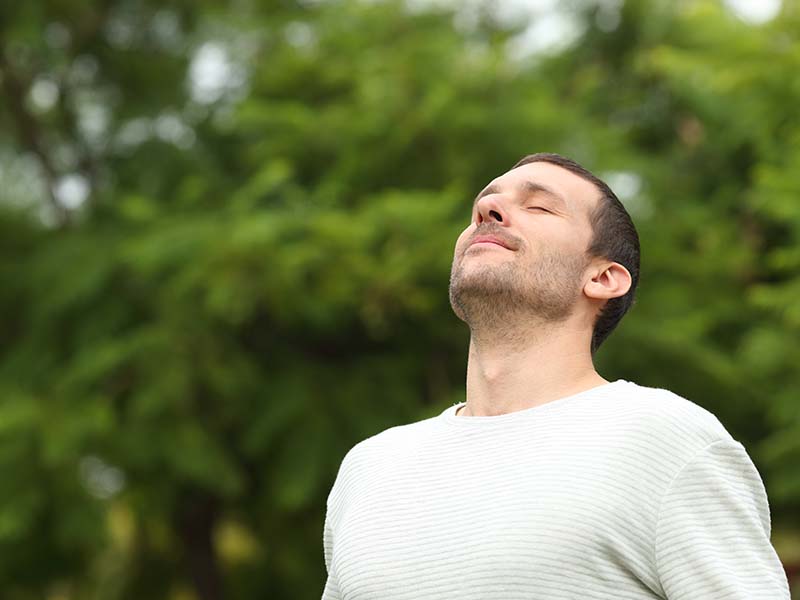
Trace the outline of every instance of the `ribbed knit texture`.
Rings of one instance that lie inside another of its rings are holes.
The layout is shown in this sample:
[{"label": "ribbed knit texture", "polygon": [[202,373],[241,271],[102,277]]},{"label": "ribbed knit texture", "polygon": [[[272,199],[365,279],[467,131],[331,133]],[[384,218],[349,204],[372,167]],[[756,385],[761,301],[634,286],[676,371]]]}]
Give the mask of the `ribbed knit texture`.
[{"label": "ribbed knit texture", "polygon": [[673,600],[788,600],[790,595],[784,570],[770,542],[770,518],[766,494],[760,476],[741,443],[736,442],[712,413],[672,393],[621,380],[521,411],[490,417],[455,416],[459,404],[448,408],[435,418],[392,428],[359,443],[345,456],[328,499],[323,540],[328,579],[323,594],[323,600],[455,599],[459,600],[666,599]]}]

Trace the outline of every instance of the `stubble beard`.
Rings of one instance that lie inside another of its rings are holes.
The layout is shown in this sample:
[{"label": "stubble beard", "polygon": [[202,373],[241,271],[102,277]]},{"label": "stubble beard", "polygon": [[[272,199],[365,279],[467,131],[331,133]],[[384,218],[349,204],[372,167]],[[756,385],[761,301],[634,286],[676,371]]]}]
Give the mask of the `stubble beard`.
[{"label": "stubble beard", "polygon": [[465,261],[482,261],[479,256],[466,256],[462,253],[454,259],[449,286],[450,301],[455,314],[469,326],[474,335],[484,332],[502,335],[509,341],[514,341],[516,337],[529,335],[535,328],[564,322],[572,313],[580,292],[580,275],[586,264],[585,259],[552,252],[543,253],[532,265],[526,260],[525,251],[520,248],[513,258],[501,263],[474,264],[465,269]]}]

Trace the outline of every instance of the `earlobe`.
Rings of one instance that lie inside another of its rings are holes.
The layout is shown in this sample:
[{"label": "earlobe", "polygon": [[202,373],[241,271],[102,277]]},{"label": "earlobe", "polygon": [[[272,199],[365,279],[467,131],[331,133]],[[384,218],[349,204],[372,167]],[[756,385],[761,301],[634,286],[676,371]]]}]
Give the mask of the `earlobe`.
[{"label": "earlobe", "polygon": [[625,295],[631,287],[632,279],[628,270],[621,264],[615,262],[604,264],[587,283],[584,287],[584,291],[588,297],[601,300],[606,300]]}]

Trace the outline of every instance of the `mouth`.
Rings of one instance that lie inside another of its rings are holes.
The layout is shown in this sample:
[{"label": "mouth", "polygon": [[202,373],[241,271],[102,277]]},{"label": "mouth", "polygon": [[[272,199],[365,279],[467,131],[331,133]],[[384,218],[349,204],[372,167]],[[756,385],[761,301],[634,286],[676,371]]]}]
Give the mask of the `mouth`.
[{"label": "mouth", "polygon": [[491,236],[476,236],[470,243],[468,247],[479,246],[498,246],[504,248],[508,250],[513,250],[507,244],[498,238]]}]

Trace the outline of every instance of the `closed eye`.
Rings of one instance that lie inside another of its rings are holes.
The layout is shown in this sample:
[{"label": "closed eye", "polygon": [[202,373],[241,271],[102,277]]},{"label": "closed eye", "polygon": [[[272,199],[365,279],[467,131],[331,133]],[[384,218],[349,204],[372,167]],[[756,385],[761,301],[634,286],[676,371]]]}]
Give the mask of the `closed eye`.
[{"label": "closed eye", "polygon": [[540,206],[531,206],[526,208],[528,209],[526,210],[535,210],[542,211],[548,213],[553,214],[552,211]]}]

